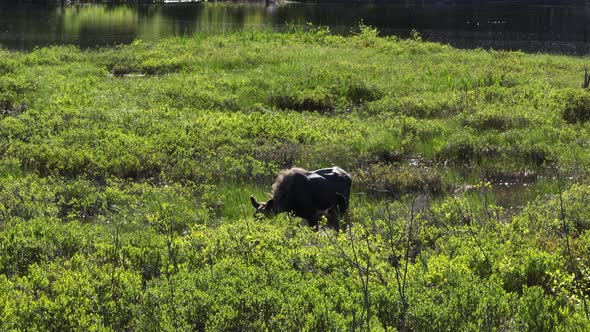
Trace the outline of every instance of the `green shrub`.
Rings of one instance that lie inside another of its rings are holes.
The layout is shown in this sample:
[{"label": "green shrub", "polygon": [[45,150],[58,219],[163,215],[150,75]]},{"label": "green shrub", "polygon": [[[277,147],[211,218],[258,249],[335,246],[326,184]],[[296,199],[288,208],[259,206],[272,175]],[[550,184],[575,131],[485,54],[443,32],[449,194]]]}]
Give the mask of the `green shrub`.
[{"label": "green shrub", "polygon": [[0,78],[7,74],[15,73],[22,67],[22,63],[13,57],[16,54],[0,49]]},{"label": "green shrub", "polygon": [[551,291],[553,284],[553,279],[551,276],[552,271],[559,270],[559,259],[555,255],[530,249],[526,251],[517,251],[513,261],[502,262],[501,269],[502,278],[504,283],[503,288],[508,292],[517,292],[521,295],[526,287],[538,287],[542,289],[547,293]]},{"label": "green shrub", "polygon": [[565,305],[564,299],[552,296],[546,295],[541,287],[534,286],[532,287],[526,287],[523,292],[523,296],[519,299],[518,314],[516,321],[516,326],[519,330],[536,331],[549,331],[558,329],[558,326],[563,326],[565,322],[568,318],[567,311],[562,309]]},{"label": "green shrub", "polygon": [[508,115],[502,114],[495,110],[493,112],[477,113],[471,115],[465,119],[463,125],[471,127],[480,130],[497,130],[502,131],[514,128],[521,128],[529,126],[529,120],[522,116]]},{"label": "green shrub", "polygon": [[402,166],[391,164],[374,164],[358,170],[353,173],[355,190],[376,194],[383,193],[397,197],[409,193],[421,193],[434,194],[441,193],[443,189],[441,176],[434,169],[414,167],[403,165]]},{"label": "green shrub", "polygon": [[27,220],[45,216],[57,216],[58,209],[55,203],[55,197],[57,190],[55,183],[49,179],[43,179],[32,175],[19,178],[8,178],[8,181],[4,181],[0,182],[0,221],[9,220],[13,218],[17,218],[21,220]]},{"label": "green shrub", "polygon": [[34,89],[34,84],[28,80],[19,76],[12,74],[1,76],[0,83],[0,115],[9,114],[19,114],[26,108],[24,94]]},{"label": "green shrub", "polygon": [[357,82],[351,81],[347,82],[343,88],[342,95],[354,105],[358,105],[376,100],[382,97],[383,93],[375,87],[370,86],[363,82]]},{"label": "green shrub", "polygon": [[98,238],[92,239],[94,232],[92,228],[85,228],[77,223],[64,224],[58,218],[37,218],[24,222],[16,218],[3,224],[3,231],[0,235],[0,239],[4,249],[0,255],[0,264],[1,272],[8,276],[26,276],[29,272],[29,267],[34,264],[41,264],[50,263],[56,260],[66,260],[81,252],[88,254],[91,250],[91,243],[98,240]]},{"label": "green shrub", "polygon": [[329,113],[333,111],[332,96],[324,89],[320,88],[315,90],[299,91],[293,91],[282,94],[274,94],[269,97],[269,104],[281,110],[308,111],[315,111],[321,113]]},{"label": "green shrub", "polygon": [[464,164],[469,165],[479,157],[477,153],[476,148],[472,142],[471,143],[472,138],[468,136],[460,137],[451,140],[447,145],[443,147],[441,151],[436,154],[436,159],[443,161],[449,161],[458,165]]},{"label": "green shrub", "polygon": [[565,121],[571,123],[583,123],[590,120],[590,95],[586,92],[582,90],[568,89],[562,89],[557,96],[557,99],[563,106],[562,116]]}]

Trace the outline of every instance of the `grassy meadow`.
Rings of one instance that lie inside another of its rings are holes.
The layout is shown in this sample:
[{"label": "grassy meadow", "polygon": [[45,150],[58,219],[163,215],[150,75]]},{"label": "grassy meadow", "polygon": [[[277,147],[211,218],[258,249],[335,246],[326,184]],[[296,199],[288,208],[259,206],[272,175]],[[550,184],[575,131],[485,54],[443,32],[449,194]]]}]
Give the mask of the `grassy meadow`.
[{"label": "grassy meadow", "polygon": [[[486,50],[460,50],[444,45],[422,41],[418,33],[408,40],[379,36],[377,30],[361,25],[358,33],[343,38],[321,28],[293,28],[287,32],[250,31],[185,37],[99,49],[81,50],[72,46],[39,48],[27,53],[0,50],[0,330],[263,331],[581,331],[590,329],[590,187],[587,176],[590,163],[590,93],[581,87],[589,58]],[[282,215],[270,220],[252,218],[249,194],[264,200],[278,171],[291,165],[314,169],[338,164],[354,177],[350,212],[344,221],[352,226],[338,234],[329,230],[311,231],[295,217]],[[497,188],[519,185],[517,210],[501,205]]]}]

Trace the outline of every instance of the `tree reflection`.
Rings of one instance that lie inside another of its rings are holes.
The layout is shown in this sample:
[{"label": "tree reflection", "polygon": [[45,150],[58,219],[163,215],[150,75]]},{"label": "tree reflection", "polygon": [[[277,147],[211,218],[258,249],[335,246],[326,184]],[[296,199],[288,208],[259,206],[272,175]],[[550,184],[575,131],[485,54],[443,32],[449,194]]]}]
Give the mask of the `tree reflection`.
[{"label": "tree reflection", "polygon": [[321,4],[289,3],[285,5],[266,6],[264,1],[249,3],[201,3],[133,5],[117,5],[93,4],[60,6],[56,0],[50,5],[2,3],[0,7],[0,43],[8,48],[25,49],[51,44],[73,43],[83,47],[89,47],[128,43],[137,38],[152,40],[165,37],[194,34],[195,32],[216,33],[238,30],[283,29],[286,24],[305,25],[310,22],[316,25],[328,26],[333,32],[346,34],[357,29],[359,22],[376,27],[382,35],[396,35],[407,38],[412,29],[417,29],[426,40],[445,42],[458,47],[474,48],[521,49],[531,51],[548,51],[570,53],[584,53],[590,50],[590,10],[584,3],[564,2],[556,4],[544,0],[542,5],[523,5],[522,2],[496,1],[426,1],[389,1],[385,4],[354,5],[341,3]]}]

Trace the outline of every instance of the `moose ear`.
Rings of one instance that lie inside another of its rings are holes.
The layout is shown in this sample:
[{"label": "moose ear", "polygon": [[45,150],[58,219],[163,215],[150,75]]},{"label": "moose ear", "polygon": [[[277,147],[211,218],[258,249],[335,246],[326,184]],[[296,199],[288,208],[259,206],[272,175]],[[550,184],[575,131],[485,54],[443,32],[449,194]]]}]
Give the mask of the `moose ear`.
[{"label": "moose ear", "polygon": [[252,204],[254,208],[258,209],[258,208],[260,205],[251,194],[250,198],[251,204]]}]

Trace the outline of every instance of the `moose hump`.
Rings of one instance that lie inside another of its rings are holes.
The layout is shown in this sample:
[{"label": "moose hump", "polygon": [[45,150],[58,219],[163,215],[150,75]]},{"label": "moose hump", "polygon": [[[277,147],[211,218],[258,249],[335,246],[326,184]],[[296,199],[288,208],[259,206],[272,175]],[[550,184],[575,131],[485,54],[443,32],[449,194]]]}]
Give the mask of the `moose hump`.
[{"label": "moose hump", "polygon": [[326,215],[328,222],[328,226],[338,230],[340,217],[348,210],[350,192],[352,181],[350,175],[339,167],[335,166],[311,171],[300,168],[291,168],[280,172],[272,186],[271,198],[267,201],[259,203],[254,197],[250,196],[251,203],[256,210],[255,215],[261,214],[268,217],[278,213],[289,212],[308,221],[309,226],[316,228],[321,217]]}]

